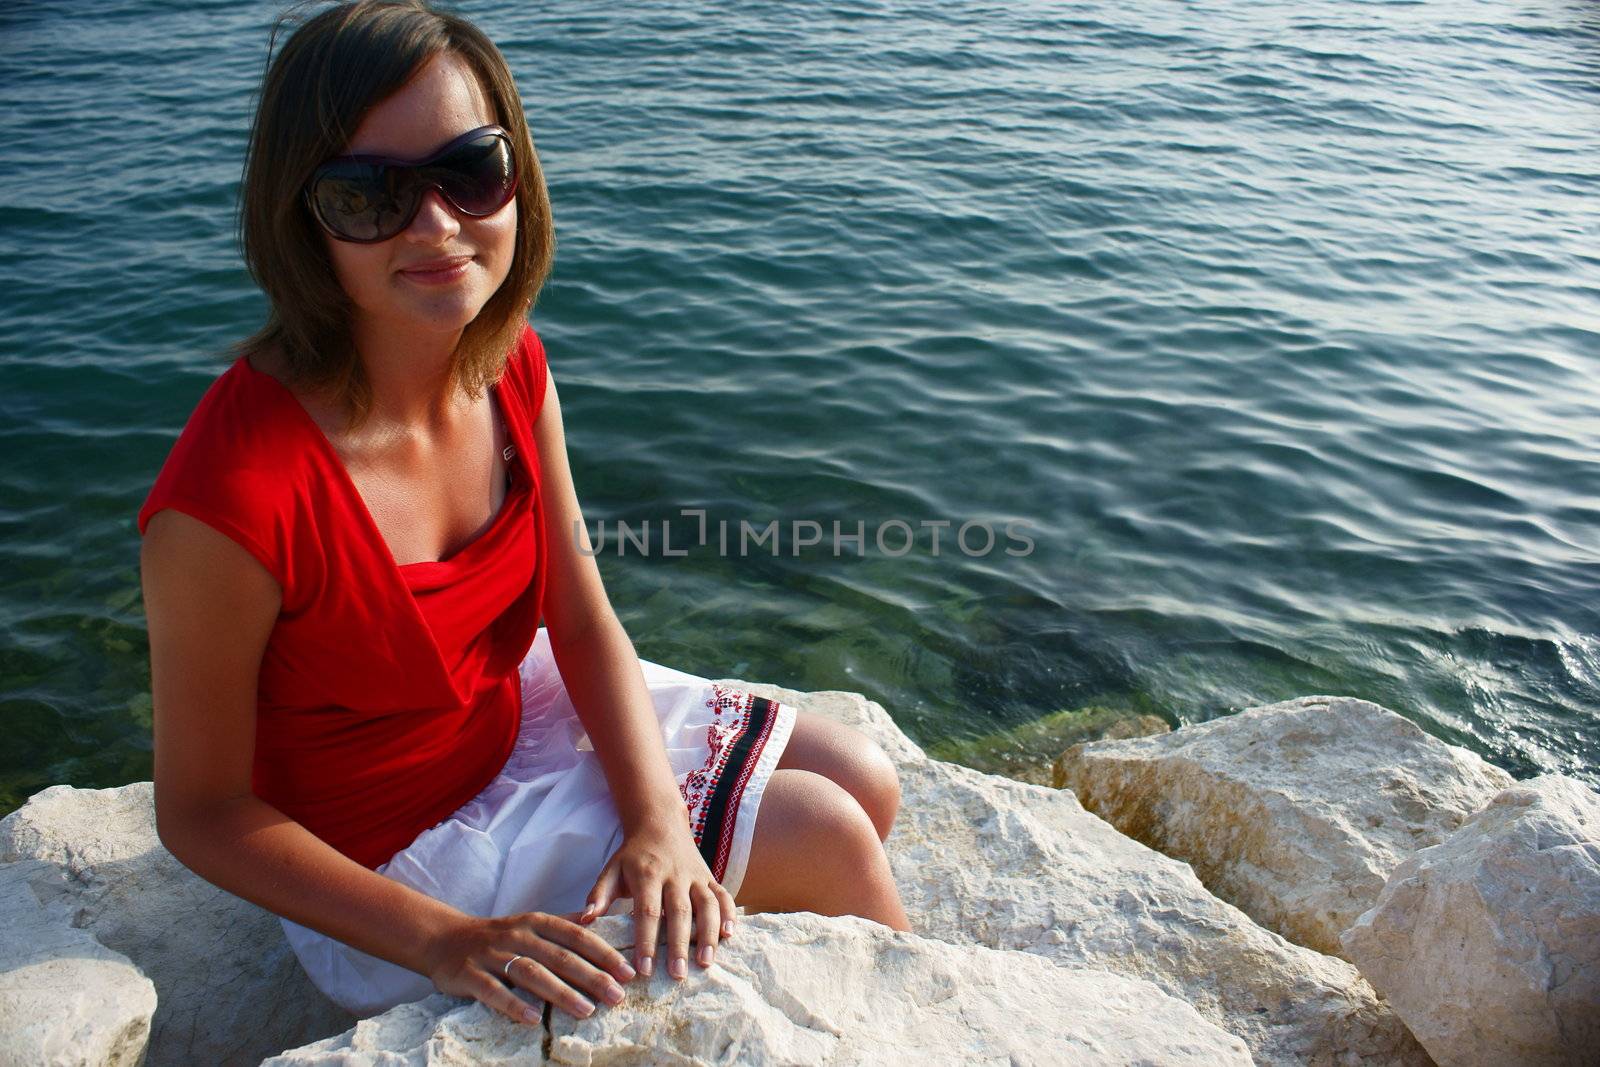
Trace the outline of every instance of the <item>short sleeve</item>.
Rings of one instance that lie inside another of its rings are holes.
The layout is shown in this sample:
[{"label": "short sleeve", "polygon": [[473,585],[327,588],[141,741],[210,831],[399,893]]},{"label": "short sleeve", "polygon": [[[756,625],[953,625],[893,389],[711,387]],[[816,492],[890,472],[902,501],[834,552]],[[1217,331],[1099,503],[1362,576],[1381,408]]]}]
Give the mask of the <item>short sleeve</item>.
[{"label": "short sleeve", "polygon": [[293,602],[295,571],[290,553],[294,509],[287,470],[291,466],[286,448],[271,437],[271,420],[263,408],[244,393],[245,382],[236,371],[222,375],[201,398],[170,451],[138,513],[135,525],[143,537],[154,514],[168,508],[183,512],[217,530],[246,549],[277,580],[286,605]]},{"label": "short sleeve", "polygon": [[541,340],[530,323],[524,334],[524,342],[528,359],[528,369],[531,399],[531,413],[529,421],[530,426],[536,422],[541,411],[548,380],[548,374],[545,350]]},{"label": "short sleeve", "polygon": [[257,479],[241,475],[229,477],[205,487],[203,495],[195,495],[195,487],[183,485],[181,476],[166,478],[166,467],[138,513],[138,532],[143,536],[152,517],[161,510],[171,509],[185,513],[215,529],[243,547],[268,570],[286,594],[289,587],[289,576],[284,553],[274,544],[280,540],[274,536],[275,518],[264,505],[269,496],[248,486]]}]

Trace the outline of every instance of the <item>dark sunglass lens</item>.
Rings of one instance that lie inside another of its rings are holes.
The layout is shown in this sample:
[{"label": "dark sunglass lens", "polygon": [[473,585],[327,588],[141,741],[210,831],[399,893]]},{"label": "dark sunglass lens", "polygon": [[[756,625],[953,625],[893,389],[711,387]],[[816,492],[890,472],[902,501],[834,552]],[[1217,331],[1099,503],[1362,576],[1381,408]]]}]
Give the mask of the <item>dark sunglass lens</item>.
[{"label": "dark sunglass lens", "polygon": [[386,168],[349,164],[326,169],[313,187],[313,195],[320,217],[337,234],[358,241],[374,241],[397,233],[403,227],[414,197],[410,183],[395,180],[396,175]]},{"label": "dark sunglass lens", "polygon": [[478,216],[491,214],[506,204],[514,193],[516,176],[509,144],[501,136],[487,135],[462,146],[427,169],[438,182],[450,200],[463,212]]}]

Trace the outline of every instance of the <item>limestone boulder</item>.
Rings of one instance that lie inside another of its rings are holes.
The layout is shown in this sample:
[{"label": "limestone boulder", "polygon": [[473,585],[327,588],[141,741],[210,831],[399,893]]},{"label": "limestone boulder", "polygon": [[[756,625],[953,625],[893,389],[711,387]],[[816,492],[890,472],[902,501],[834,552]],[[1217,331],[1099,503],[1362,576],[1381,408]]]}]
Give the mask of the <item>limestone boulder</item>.
[{"label": "limestone boulder", "polygon": [[1600,1063],[1600,796],[1576,779],[1553,773],[1510,786],[1443,842],[1414,853],[1393,871],[1375,903],[1342,935],[1346,951],[1440,1064],[1578,1065]]},{"label": "limestone boulder", "polygon": [[36,860],[0,865],[0,921],[6,933],[0,939],[0,1064],[66,1067],[138,1067],[144,1059],[157,999],[154,984],[125,956],[104,946],[91,933],[74,926],[69,892],[36,891],[35,886],[48,887],[61,875],[52,865]]},{"label": "limestone boulder", "polygon": [[[31,989],[27,1005],[0,993],[0,1048],[33,1032],[51,1048],[78,1047],[81,1058],[6,1060],[18,1063],[137,1064],[97,1050],[136,1045],[147,1067],[258,1064],[263,1057],[349,1027],[356,1020],[321,994],[305,976],[273,914],[197,877],[165,850],[155,832],[153,782],[106,789],[48,786],[0,822],[0,878],[8,889],[0,899],[0,929],[6,930],[4,954],[31,960],[32,972],[7,965],[0,988]],[[78,994],[55,999],[51,987],[86,983]],[[106,988],[106,1014],[96,999],[73,1008],[95,988]],[[143,1028],[135,1024],[134,1007],[145,1014]]]},{"label": "limestone boulder", "polygon": [[[1252,1063],[1244,1042],[1203,1019],[1193,1007],[1144,981],[1102,971],[1063,968],[1035,954],[950,944],[902,932],[856,917],[797,913],[752,915],[720,947],[715,965],[677,981],[662,972],[627,983],[628,998],[580,1020],[560,1010],[548,1011],[544,1027],[518,1024],[472,1000],[437,995],[359,1024],[351,1031],[268,1060],[263,1067],[376,1062],[380,1058],[433,1067],[508,1063],[601,1064],[784,1064],[977,1063],[1119,1065],[1141,1063],[1216,1065]],[[625,953],[631,948],[632,918],[605,915],[592,928]]]},{"label": "limestone boulder", "polygon": [[1146,980],[1195,1006],[1205,1018],[1245,1040],[1256,1063],[1264,1066],[1429,1064],[1431,1059],[1351,963],[1290,942],[1207,890],[1189,866],[1128,837],[1083,807],[1072,792],[1013,780],[928,758],[877,703],[847,692],[802,693],[768,685],[742,683],[760,694],[852,724],[879,743],[896,761],[903,800],[886,848],[914,931],[939,940],[1035,953],[1065,966],[1095,968]]},{"label": "limestone boulder", "polygon": [[[125,959],[152,983],[159,998],[149,1016],[148,1063],[253,1063],[278,1052],[375,1061],[537,1062],[544,1053],[578,1062],[654,1061],[654,1048],[708,1060],[804,1057],[843,1063],[881,1060],[889,1039],[936,1063],[1008,1058],[1034,1063],[1096,1056],[1167,1063],[1246,1056],[1260,1064],[1428,1064],[1427,1054],[1349,963],[1288,942],[1206,890],[1188,864],[1154,852],[1084,809],[1072,792],[1012,780],[928,758],[877,704],[850,693],[803,693],[729,680],[863,730],[882,745],[899,767],[903,804],[886,848],[915,932],[903,935],[852,917],[751,915],[722,953],[723,970],[682,988],[659,974],[631,1009],[581,1021],[553,1012],[534,1053],[529,1032],[473,1003],[434,997],[356,1024],[308,984],[270,913],[205,883],[168,855],[155,836],[150,782],[110,790],[46,789],[0,823],[0,862],[26,894],[12,893],[0,923],[45,906],[56,928],[33,921],[31,940],[43,944],[68,925]],[[632,922],[626,915],[606,917],[619,938]],[[76,1044],[88,1063],[112,1062]],[[139,1040],[136,1018],[123,1043]]]},{"label": "limestone boulder", "polygon": [[1293,942],[1333,955],[1344,956],[1340,936],[1375,900],[1391,872],[1416,850],[1440,843],[1514,779],[1468,750],[1440,741],[1403,716],[1368,701],[1344,697],[1307,697],[1253,708],[1156,736],[1090,742],[1070,747],[1056,760],[1054,785],[1071,790],[1085,807],[1137,841],[1190,864],[1206,888]]}]

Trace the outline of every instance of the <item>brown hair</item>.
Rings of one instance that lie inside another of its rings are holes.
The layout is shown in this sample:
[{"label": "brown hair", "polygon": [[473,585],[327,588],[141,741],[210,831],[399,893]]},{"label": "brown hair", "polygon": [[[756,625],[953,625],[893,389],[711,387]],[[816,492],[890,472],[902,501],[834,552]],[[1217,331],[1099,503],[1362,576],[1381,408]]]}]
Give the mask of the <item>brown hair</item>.
[{"label": "brown hair", "polygon": [[281,14],[268,45],[268,66],[259,90],[239,195],[238,238],[247,269],[270,300],[269,319],[259,330],[227,351],[230,360],[274,347],[281,352],[288,382],[310,391],[333,393],[349,415],[348,429],[361,425],[370,413],[371,389],[350,332],[351,303],[331,267],[319,230],[299,194],[315,166],[342,152],[368,109],[405,85],[427,62],[445,51],[459,57],[473,70],[495,113],[494,121],[510,132],[518,165],[516,249],[506,280],[464,330],[451,360],[450,380],[476,398],[499,377],[554,260],[555,238],[547,189],[512,74],[501,52],[483,32],[459,15],[434,9],[426,0],[355,0],[320,12],[299,24],[275,58],[271,54],[278,30],[302,3]]}]

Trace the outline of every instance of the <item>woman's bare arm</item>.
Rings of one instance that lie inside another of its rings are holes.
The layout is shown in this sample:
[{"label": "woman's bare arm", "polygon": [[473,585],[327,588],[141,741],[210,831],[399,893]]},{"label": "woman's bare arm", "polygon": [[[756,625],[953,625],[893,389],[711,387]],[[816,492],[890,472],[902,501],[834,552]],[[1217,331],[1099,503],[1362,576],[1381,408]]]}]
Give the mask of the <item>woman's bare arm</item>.
[{"label": "woman's bare arm", "polygon": [[448,995],[469,996],[518,1022],[538,1023],[539,1011],[520,998],[500,977],[515,952],[527,961],[509,976],[519,987],[579,1017],[594,1009],[584,995],[622,997],[618,984],[633,975],[621,953],[570,917],[538,912],[488,917],[472,916],[354,862],[250,791],[260,663],[281,605],[281,591],[268,570],[243,547],[199,520],[171,508],[150,518],[140,556],[151,652],[155,731],[155,797],[158,835],[169,851],[198,876],[248,901],[371,955],[421,973]]},{"label": "woman's bare arm", "polygon": [[566,688],[605,773],[622,826],[628,833],[651,820],[689,824],[688,811],[675,779],[636,650],[609,603],[576,494],[568,459],[560,397],[548,367],[544,400],[533,430],[540,463],[548,572],[542,607],[554,658]]},{"label": "woman's bare arm", "polygon": [[688,809],[669,760],[660,722],[636,651],[608,601],[577,499],[567,454],[560,398],[547,368],[545,398],[533,430],[541,472],[548,568],[544,605],[553,657],[578,716],[591,739],[624,831],[624,842],[609,860],[588,900],[601,914],[609,907],[605,895],[621,885],[634,900],[637,968],[650,975],[661,921],[665,917],[668,970],[681,979],[686,972],[691,936],[700,942],[700,965],[708,966],[720,933],[729,934],[736,908],[733,896],[714,879],[695,842]]},{"label": "woman's bare arm", "polygon": [[159,839],[180,862],[207,881],[275,913],[370,954],[427,975],[432,971],[431,949],[468,917],[451,906],[374,872],[341,853],[251,792],[258,675],[263,654],[281,604],[281,589],[266,568],[239,544],[189,514],[166,508],[150,519],[141,549],[141,573],[150,643],[154,708],[155,802]]}]

